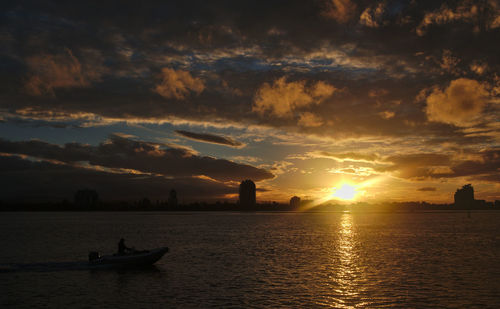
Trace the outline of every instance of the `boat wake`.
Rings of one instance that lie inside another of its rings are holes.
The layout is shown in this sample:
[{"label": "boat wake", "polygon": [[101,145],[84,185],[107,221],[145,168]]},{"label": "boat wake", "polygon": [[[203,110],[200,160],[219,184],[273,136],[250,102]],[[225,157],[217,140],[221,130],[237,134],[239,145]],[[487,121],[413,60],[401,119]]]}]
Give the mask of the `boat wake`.
[{"label": "boat wake", "polygon": [[88,270],[95,269],[95,266],[91,265],[86,261],[78,261],[76,262],[55,262],[33,263],[16,263],[0,264],[0,273],[21,272],[46,272],[67,271],[84,270]]},{"label": "boat wake", "polygon": [[163,257],[163,255],[169,251],[168,247],[163,247],[150,250],[138,251],[134,253],[123,255],[108,255],[100,257],[98,256],[88,261],[62,262],[28,263],[16,263],[0,264],[0,273],[19,272],[46,272],[69,271],[89,270],[112,269],[124,269],[151,268],[153,264]]}]

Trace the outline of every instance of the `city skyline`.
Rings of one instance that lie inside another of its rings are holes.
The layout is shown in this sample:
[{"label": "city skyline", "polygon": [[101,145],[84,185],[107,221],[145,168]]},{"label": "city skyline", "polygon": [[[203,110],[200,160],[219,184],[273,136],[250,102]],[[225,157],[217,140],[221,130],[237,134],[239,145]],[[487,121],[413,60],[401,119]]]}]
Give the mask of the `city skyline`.
[{"label": "city skyline", "polygon": [[500,127],[499,123],[500,85],[500,6],[497,1],[375,1],[319,0],[315,1],[191,1],[145,2],[140,8],[132,3],[111,4],[12,2],[2,4],[0,62],[0,155],[2,200],[39,200],[72,198],[76,191],[86,188],[95,189],[103,200],[137,200],[144,197],[168,199],[172,188],[183,201],[237,201],[239,184],[247,178],[255,182],[257,201],[288,202],[294,195],[305,201],[384,202],[425,201],[435,203],[452,203],[456,189],[472,182],[477,200],[500,200]]}]

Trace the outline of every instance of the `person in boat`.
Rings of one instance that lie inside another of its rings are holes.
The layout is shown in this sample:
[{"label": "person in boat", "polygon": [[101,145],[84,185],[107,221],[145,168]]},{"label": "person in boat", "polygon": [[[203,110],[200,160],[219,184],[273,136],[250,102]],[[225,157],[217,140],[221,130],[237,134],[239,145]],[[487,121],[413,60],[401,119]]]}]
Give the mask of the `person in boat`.
[{"label": "person in boat", "polygon": [[119,255],[123,255],[127,253],[128,252],[133,252],[136,251],[132,248],[128,248],[125,244],[125,240],[122,238],[121,238],[118,244],[118,253]]}]

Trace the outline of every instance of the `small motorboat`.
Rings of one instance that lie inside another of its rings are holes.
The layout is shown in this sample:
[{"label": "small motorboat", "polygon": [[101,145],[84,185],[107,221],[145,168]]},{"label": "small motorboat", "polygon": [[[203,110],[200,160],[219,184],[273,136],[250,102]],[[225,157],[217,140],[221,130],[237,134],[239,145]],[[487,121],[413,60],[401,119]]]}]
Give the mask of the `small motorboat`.
[{"label": "small motorboat", "polygon": [[149,250],[135,251],[129,253],[123,254],[119,254],[99,256],[99,252],[89,252],[89,264],[95,266],[120,267],[139,267],[151,265],[161,259],[165,253],[169,251],[168,247],[158,248]]}]

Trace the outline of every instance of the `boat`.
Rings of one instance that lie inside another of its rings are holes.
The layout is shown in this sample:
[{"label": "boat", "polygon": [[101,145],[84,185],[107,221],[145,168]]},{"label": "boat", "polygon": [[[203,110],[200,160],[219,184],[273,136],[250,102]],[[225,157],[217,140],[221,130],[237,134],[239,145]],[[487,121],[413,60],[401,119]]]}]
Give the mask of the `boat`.
[{"label": "boat", "polygon": [[163,247],[149,250],[135,251],[129,253],[123,254],[119,254],[99,256],[99,252],[89,252],[89,265],[94,266],[115,267],[126,268],[139,267],[151,265],[155,263],[163,257],[163,255],[169,251],[169,247]]}]

